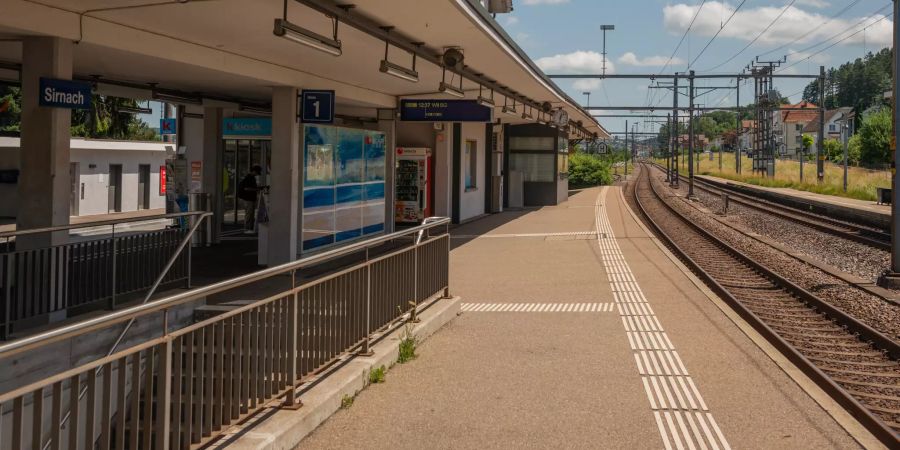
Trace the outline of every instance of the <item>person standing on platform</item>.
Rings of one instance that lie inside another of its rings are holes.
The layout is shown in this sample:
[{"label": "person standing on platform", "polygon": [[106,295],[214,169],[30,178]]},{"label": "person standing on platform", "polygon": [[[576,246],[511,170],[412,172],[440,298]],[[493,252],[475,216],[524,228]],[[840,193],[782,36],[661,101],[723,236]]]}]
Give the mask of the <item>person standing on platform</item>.
[{"label": "person standing on platform", "polygon": [[244,224],[245,234],[251,234],[255,232],[255,214],[259,193],[261,189],[258,184],[257,177],[261,175],[263,169],[258,165],[254,165],[249,172],[241,181],[238,187],[238,197],[243,202],[245,211]]}]

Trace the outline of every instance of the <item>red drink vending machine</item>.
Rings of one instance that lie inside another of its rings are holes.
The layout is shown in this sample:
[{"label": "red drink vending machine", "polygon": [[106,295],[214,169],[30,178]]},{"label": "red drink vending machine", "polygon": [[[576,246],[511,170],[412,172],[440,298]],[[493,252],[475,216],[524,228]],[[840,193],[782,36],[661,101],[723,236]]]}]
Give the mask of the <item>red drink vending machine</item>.
[{"label": "red drink vending machine", "polygon": [[399,147],[396,151],[396,168],[395,221],[399,224],[419,224],[426,218],[432,216],[432,208],[430,204],[431,188],[431,178],[432,150],[427,148],[407,148]]}]

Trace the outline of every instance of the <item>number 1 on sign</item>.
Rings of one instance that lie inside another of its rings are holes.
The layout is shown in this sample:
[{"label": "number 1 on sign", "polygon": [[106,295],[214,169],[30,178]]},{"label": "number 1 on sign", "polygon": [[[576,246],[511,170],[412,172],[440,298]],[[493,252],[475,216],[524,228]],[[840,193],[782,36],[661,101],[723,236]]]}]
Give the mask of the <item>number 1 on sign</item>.
[{"label": "number 1 on sign", "polygon": [[320,115],[320,103],[319,101],[315,101],[313,104],[315,110],[315,114],[314,114],[317,119]]}]

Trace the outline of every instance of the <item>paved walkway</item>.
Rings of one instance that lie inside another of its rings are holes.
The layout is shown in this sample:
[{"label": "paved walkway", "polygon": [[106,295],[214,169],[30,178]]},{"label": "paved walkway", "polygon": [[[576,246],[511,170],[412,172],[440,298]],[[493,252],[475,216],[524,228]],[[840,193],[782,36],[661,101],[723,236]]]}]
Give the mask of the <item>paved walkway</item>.
[{"label": "paved walkway", "polygon": [[386,382],[363,391],[349,409],[340,411],[303,442],[299,448],[665,448],[669,449],[790,448],[794,449],[859,448],[853,439],[737,328],[733,322],[668,259],[624,208],[618,188],[582,190],[562,206],[499,214],[455,229],[450,291],[463,298],[465,313],[422,345],[418,359],[388,372]]}]

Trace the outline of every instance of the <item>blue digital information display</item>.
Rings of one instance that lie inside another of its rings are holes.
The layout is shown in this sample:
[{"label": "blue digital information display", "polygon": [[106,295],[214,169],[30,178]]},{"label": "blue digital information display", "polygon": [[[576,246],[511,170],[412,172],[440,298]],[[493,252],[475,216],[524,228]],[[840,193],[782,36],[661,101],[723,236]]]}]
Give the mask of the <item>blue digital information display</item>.
[{"label": "blue digital information display", "polygon": [[334,122],[334,116],[335,94],[333,90],[303,90],[301,93],[301,121],[304,123],[312,123],[329,124]]},{"label": "blue digital information display", "polygon": [[39,101],[39,106],[75,109],[91,109],[92,92],[91,83],[68,80],[45,78],[41,77],[39,81],[39,86],[40,90]]},{"label": "blue digital information display", "polygon": [[414,99],[403,99],[400,104],[400,117],[402,121],[456,122],[492,122],[492,108],[480,105],[476,100]]}]

